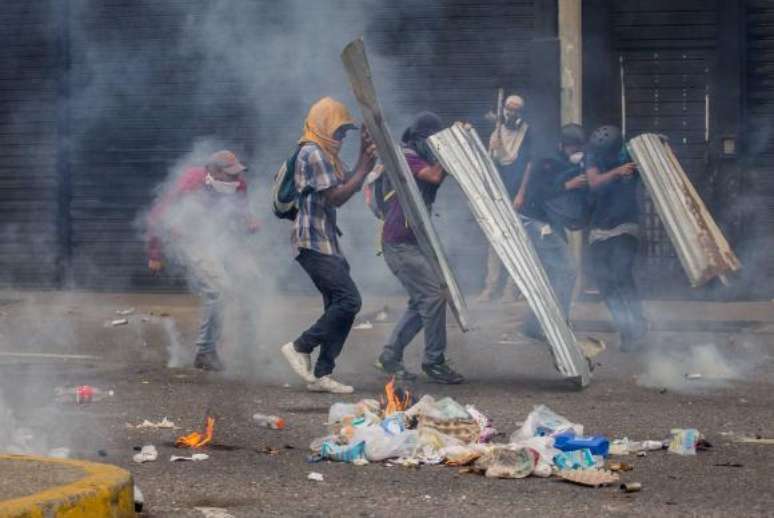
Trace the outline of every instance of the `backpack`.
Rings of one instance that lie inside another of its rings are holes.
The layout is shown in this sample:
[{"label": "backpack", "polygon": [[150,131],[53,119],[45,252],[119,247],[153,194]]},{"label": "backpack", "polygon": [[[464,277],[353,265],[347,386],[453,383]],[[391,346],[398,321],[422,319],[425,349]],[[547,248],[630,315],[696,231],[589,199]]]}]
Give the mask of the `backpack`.
[{"label": "backpack", "polygon": [[284,161],[274,176],[272,192],[272,209],[275,216],[280,219],[295,220],[298,212],[298,204],[299,194],[296,188],[294,176],[297,157],[301,148],[299,146],[290,158]]},{"label": "backpack", "polygon": [[376,174],[373,170],[366,178],[363,188],[364,197],[367,205],[374,215],[380,220],[384,221],[388,208],[387,201],[395,195],[395,191],[392,187],[388,178],[383,170]]}]

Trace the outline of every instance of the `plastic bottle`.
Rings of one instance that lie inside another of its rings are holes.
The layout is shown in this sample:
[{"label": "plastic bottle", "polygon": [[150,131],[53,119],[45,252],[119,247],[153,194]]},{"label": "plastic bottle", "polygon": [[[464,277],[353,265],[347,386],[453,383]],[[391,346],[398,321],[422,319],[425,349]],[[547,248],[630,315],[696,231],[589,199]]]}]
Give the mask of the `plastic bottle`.
[{"label": "plastic bottle", "polygon": [[253,421],[262,427],[279,430],[284,429],[285,425],[285,421],[281,418],[276,416],[270,415],[266,415],[257,413],[252,416]]},{"label": "plastic bottle", "polygon": [[74,387],[58,387],[55,391],[57,401],[68,402],[73,402],[80,404],[103,400],[114,396],[114,390],[104,390],[88,385],[83,385]]}]

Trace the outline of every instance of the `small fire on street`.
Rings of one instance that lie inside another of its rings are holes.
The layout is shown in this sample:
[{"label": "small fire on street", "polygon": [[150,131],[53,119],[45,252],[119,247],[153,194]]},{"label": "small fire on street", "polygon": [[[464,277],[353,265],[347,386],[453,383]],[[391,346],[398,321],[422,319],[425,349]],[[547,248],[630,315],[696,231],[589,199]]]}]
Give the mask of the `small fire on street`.
[{"label": "small fire on street", "polygon": [[193,432],[187,435],[178,437],[175,443],[176,447],[201,448],[212,442],[214,431],[215,421],[215,417],[208,416],[206,419],[205,431],[203,434],[198,432]]}]

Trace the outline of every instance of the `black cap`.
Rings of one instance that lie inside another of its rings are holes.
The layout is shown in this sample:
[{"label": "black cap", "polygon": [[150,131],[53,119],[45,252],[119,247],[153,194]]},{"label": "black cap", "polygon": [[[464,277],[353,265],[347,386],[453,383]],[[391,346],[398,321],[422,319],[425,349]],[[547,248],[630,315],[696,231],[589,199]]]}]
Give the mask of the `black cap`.
[{"label": "black cap", "polygon": [[560,141],[562,145],[572,145],[583,146],[586,140],[583,128],[578,124],[572,123],[562,126],[560,134]]}]

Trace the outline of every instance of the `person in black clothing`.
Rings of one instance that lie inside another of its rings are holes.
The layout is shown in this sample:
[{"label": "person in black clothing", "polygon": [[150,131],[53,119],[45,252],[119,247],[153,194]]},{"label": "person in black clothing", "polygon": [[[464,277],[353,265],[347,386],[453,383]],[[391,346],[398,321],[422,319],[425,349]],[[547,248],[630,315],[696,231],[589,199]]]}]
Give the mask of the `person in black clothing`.
[{"label": "person in black clothing", "polygon": [[[521,209],[521,218],[544,268],[565,317],[568,318],[576,274],[573,258],[567,240],[566,229],[577,230],[584,227],[588,219],[587,180],[582,167],[582,161],[585,136],[583,128],[575,123],[563,126],[557,152],[538,161],[526,183],[524,202]],[[531,313],[523,329],[524,334],[533,338],[544,340],[544,335],[535,315]]]},{"label": "person in black clothing", "polygon": [[623,140],[620,130],[614,126],[602,126],[592,133],[589,143],[589,151],[585,159],[586,173],[592,194],[593,209],[591,215],[589,239],[592,271],[598,287],[612,316],[615,325],[620,334],[621,351],[632,351],[638,348],[639,341],[647,332],[648,325],[645,319],[633,275],[633,270],[639,243],[639,212],[637,192],[640,181],[634,164],[623,146]]}]

